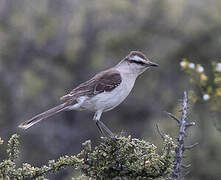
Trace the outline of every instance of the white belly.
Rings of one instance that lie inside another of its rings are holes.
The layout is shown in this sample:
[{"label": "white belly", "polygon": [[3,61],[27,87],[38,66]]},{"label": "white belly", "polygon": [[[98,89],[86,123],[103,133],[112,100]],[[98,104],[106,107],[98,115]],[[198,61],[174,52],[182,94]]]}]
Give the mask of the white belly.
[{"label": "white belly", "polygon": [[83,108],[91,111],[95,111],[99,110],[108,111],[114,108],[120,104],[129,94],[134,84],[135,80],[135,79],[133,80],[129,78],[122,81],[120,85],[110,92],[104,92],[97,95],[91,98],[86,98],[84,102],[82,103],[81,108]]}]

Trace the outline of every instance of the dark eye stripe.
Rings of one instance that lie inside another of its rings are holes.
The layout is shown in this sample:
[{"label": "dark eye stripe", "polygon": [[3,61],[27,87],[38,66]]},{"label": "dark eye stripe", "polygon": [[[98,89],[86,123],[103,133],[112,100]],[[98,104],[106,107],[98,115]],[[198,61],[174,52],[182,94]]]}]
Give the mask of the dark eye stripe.
[{"label": "dark eye stripe", "polygon": [[136,61],[132,60],[132,61],[129,62],[132,63],[133,63],[141,65],[145,65],[145,63],[141,61]]},{"label": "dark eye stripe", "polygon": [[129,60],[131,59],[127,58],[125,60],[130,63],[133,63],[141,65],[145,65],[147,64],[141,61]]}]

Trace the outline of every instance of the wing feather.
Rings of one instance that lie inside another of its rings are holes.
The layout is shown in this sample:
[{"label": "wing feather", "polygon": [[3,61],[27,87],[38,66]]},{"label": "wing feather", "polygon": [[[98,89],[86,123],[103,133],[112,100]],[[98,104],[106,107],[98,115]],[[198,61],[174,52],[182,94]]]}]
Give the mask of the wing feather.
[{"label": "wing feather", "polygon": [[103,91],[109,92],[116,88],[118,86],[119,86],[122,81],[119,71],[112,69],[108,69],[110,70],[103,71],[94,76],[93,78],[83,83],[82,83],[74,89],[68,94],[60,98],[61,101],[66,101],[75,99],[81,96],[86,96],[91,97],[100,93],[105,92]]}]

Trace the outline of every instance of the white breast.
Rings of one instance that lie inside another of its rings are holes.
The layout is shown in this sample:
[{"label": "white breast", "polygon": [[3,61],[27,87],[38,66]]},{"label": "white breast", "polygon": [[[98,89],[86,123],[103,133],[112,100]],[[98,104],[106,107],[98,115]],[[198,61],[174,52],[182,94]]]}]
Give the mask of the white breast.
[{"label": "white breast", "polygon": [[119,105],[129,94],[133,87],[136,79],[136,77],[124,74],[121,74],[122,78],[122,81],[120,85],[111,91],[109,92],[104,92],[97,95],[93,97],[89,98],[88,98],[82,103],[81,107],[85,109],[87,109],[91,111],[95,111],[99,110],[108,111]]}]

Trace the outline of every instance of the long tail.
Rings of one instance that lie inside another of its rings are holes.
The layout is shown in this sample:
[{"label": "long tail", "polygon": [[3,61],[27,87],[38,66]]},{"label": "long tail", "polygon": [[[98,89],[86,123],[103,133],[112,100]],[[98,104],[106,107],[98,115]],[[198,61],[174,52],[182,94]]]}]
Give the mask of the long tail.
[{"label": "long tail", "polygon": [[61,104],[57,106],[42,113],[37,115],[30,119],[20,124],[18,127],[23,129],[27,129],[34,125],[35,124],[53,115],[66,109],[67,107],[66,103],[62,103],[64,104]]}]

